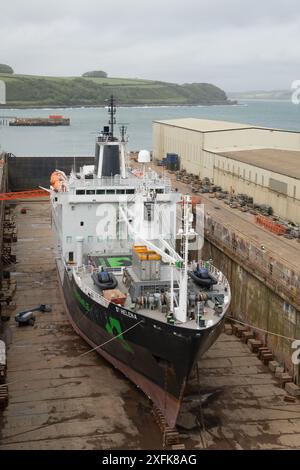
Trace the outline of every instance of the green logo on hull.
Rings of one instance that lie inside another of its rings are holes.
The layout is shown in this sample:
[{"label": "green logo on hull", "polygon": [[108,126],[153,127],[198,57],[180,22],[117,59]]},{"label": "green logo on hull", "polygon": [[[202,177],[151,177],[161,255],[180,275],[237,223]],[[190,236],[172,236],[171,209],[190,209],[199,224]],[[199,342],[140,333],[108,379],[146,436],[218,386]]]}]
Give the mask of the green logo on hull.
[{"label": "green logo on hull", "polygon": [[110,316],[109,316],[107,322],[105,326],[107,332],[112,335],[116,335],[118,336],[117,340],[119,340],[126,351],[133,353],[132,349],[125,339],[124,340],[122,329],[119,320],[116,319]]},{"label": "green logo on hull", "polygon": [[81,297],[77,290],[74,290],[74,293],[76,298],[81,306],[88,312],[90,311],[91,307],[91,305],[85,300]]},{"label": "green logo on hull", "polygon": [[[120,341],[125,350],[132,353],[134,352],[133,350],[125,339],[124,340],[122,329],[119,320],[109,316],[105,328],[108,333],[112,335],[118,336],[117,340]],[[91,310],[91,306],[86,300],[82,298],[77,290],[74,290],[74,292],[75,296],[79,303],[87,313]]]}]

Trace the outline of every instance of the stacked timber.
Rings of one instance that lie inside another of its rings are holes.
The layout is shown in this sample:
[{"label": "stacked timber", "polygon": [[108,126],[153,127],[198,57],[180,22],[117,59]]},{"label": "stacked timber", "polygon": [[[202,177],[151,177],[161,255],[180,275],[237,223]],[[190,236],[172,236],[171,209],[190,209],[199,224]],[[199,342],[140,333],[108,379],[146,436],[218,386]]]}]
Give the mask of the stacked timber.
[{"label": "stacked timber", "polygon": [[6,371],[6,346],[4,342],[5,341],[0,340],[0,384],[4,384],[5,383]]},{"label": "stacked timber", "polygon": [[7,406],[8,402],[8,388],[6,384],[5,386],[6,370],[6,349],[4,341],[0,340],[0,410],[4,409]]},{"label": "stacked timber", "polygon": [[0,410],[5,408],[8,404],[8,389],[7,385],[0,385]]},{"label": "stacked timber", "polygon": [[16,262],[16,257],[13,253],[12,255],[12,251],[11,244],[17,242],[17,230],[15,221],[12,213],[10,207],[6,207],[5,210],[4,220],[3,227],[3,238],[2,261],[5,266],[6,265],[11,264]]},{"label": "stacked timber", "polygon": [[1,319],[3,321],[8,321],[10,317],[10,312],[15,309],[15,304],[12,300],[16,290],[16,280],[10,277],[10,272],[5,272],[4,274],[5,276],[9,275],[9,277],[7,277],[2,280],[2,284],[0,292]]}]

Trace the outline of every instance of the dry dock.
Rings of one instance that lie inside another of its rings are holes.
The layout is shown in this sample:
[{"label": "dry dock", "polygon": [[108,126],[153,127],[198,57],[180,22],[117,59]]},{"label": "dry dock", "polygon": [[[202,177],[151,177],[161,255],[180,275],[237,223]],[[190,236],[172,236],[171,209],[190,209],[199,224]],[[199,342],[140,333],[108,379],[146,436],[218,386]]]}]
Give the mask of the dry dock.
[{"label": "dry dock", "polygon": [[[15,211],[18,230],[18,242],[16,246],[17,264],[12,268],[13,272],[12,276],[17,279],[17,291],[14,298],[17,312],[44,302],[52,305],[52,313],[37,313],[35,327],[17,327],[12,313],[7,336],[9,341],[7,382],[9,383],[9,404],[3,413],[0,425],[0,449],[84,449],[125,448],[132,449],[149,445],[148,436],[141,433],[150,412],[150,405],[141,393],[94,352],[81,356],[90,349],[74,332],[65,315],[59,295],[55,264],[55,256],[50,224],[50,209],[49,202],[31,203],[18,204]],[[151,441],[157,446],[160,442],[153,431]],[[147,427],[156,431],[156,425],[151,420]],[[22,206],[27,208],[27,214],[19,213]]]},{"label": "dry dock", "polygon": [[[73,331],[64,312],[59,294],[55,268],[55,255],[51,232],[50,209],[49,202],[19,203],[14,210],[18,229],[18,242],[15,246],[18,263],[10,268],[13,276],[17,281],[17,291],[14,299],[17,311],[43,303],[50,303],[53,308],[51,313],[37,313],[35,327],[16,327],[13,311],[7,330],[7,338],[9,343],[8,362],[9,404],[0,417],[0,450],[9,449],[162,449],[162,437],[151,413],[151,404],[139,390],[94,352],[86,354],[90,348]],[[181,429],[181,441],[189,449],[261,449],[300,448],[300,400],[290,404],[284,401],[286,394],[268,368],[235,336],[223,334],[200,362],[200,390],[207,400],[202,406],[203,418],[195,429],[190,431]],[[183,406],[180,422],[188,427],[200,413],[199,401],[194,389],[190,389],[191,397]],[[26,207],[28,213],[20,214],[21,207]]]}]

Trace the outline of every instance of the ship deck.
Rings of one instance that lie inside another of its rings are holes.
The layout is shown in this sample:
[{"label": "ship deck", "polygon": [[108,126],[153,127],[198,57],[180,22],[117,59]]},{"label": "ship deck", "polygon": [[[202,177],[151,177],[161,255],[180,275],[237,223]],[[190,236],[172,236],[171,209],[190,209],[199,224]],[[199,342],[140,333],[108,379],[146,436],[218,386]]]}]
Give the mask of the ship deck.
[{"label": "ship deck", "polygon": [[[131,299],[128,288],[123,281],[123,276],[121,272],[119,273],[113,272],[118,282],[117,290],[118,289],[127,296],[124,306],[127,309],[135,313],[140,314],[157,321],[161,323],[168,323],[167,313],[163,313],[160,309],[156,308],[151,309],[149,308],[136,308]],[[217,324],[226,312],[226,305],[224,310],[221,314],[217,314],[214,309],[214,303],[210,300],[208,300],[204,309],[204,313],[201,318],[205,323],[205,327],[200,327],[194,318],[190,319],[183,323],[176,320],[175,322],[175,326],[179,326],[183,328],[202,330],[212,327]],[[103,291],[95,285],[90,272],[86,271],[81,271],[79,274],[81,280],[85,287],[99,295],[103,295]],[[189,278],[188,283],[188,292],[194,291],[195,293],[204,292],[208,292],[208,290],[200,289],[194,281]],[[224,288],[224,284],[220,282],[217,283],[210,292],[217,294],[226,294]],[[167,280],[167,270],[168,266],[162,266],[164,275],[162,279]],[[134,281],[140,281],[132,269],[131,273],[135,277]],[[159,292],[159,285],[157,285],[157,292]],[[103,258],[100,254],[100,259]],[[121,259],[118,256],[117,259]]]}]

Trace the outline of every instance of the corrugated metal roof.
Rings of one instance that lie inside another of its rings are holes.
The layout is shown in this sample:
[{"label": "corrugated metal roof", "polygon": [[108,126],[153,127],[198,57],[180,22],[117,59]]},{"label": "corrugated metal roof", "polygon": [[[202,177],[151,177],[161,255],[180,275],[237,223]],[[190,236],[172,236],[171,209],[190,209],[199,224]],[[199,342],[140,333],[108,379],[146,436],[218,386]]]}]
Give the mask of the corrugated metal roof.
[{"label": "corrugated metal roof", "polygon": [[248,164],[283,175],[298,179],[300,179],[300,151],[273,149],[264,148],[266,149],[259,149],[223,152],[214,152],[220,155]]},{"label": "corrugated metal roof", "polygon": [[179,119],[175,119],[158,121],[158,120],[154,121],[154,122],[176,127],[202,132],[209,132],[226,130],[237,129],[241,129],[254,128],[259,126],[255,126],[248,124],[244,124],[240,123],[207,119],[189,118],[183,118]]}]

